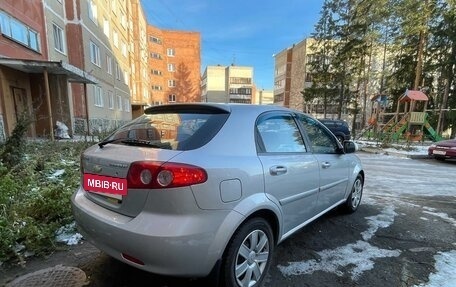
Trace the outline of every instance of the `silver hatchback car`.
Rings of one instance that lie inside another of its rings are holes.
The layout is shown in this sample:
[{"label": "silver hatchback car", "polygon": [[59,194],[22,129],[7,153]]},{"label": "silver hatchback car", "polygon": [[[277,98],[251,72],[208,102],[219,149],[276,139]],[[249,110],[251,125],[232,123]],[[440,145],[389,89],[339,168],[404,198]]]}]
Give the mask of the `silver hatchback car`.
[{"label": "silver hatchback car", "polygon": [[80,231],[87,240],[114,258],[136,267],[153,273],[189,277],[204,277],[215,273],[223,286],[260,286],[270,265],[275,246],[304,226],[335,207],[340,206],[349,212],[354,212],[360,204],[363,188],[364,174],[360,160],[354,155],[355,143],[348,141],[343,146],[326,127],[308,115],[282,107],[238,104],[176,104],[148,108],[143,115],[120,128],[103,141],[87,149],[81,156],[81,185],[72,198],[73,212]]}]

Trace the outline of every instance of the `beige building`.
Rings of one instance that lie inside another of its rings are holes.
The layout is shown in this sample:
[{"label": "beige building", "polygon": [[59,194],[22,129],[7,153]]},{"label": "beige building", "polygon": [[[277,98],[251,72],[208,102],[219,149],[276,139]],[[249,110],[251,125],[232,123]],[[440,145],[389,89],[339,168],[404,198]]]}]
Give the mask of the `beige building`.
[{"label": "beige building", "polygon": [[208,66],[203,73],[201,84],[202,96],[202,102],[236,103],[252,103],[254,99],[254,91],[255,89],[253,81],[253,67],[239,66],[230,65],[232,66]]},{"label": "beige building", "polygon": [[274,94],[272,90],[266,90],[262,89],[260,90],[256,89],[255,92],[254,101],[253,99],[252,103],[262,105],[269,105],[274,104]]},{"label": "beige building", "polygon": [[280,52],[274,56],[275,60],[274,79],[274,104],[282,105],[297,110],[304,111],[304,100],[301,92],[307,87],[311,86],[311,76],[310,71],[308,71],[307,59],[312,53],[311,47],[314,43],[314,39],[306,39]]},{"label": "beige building", "polygon": [[151,100],[149,86],[150,88],[150,79],[148,61],[148,52],[147,29],[148,25],[140,0],[131,0],[131,11],[129,20],[133,27],[132,40],[129,44],[132,51],[130,54],[131,72],[131,91],[132,117],[135,118],[142,114],[146,106],[150,104]]}]

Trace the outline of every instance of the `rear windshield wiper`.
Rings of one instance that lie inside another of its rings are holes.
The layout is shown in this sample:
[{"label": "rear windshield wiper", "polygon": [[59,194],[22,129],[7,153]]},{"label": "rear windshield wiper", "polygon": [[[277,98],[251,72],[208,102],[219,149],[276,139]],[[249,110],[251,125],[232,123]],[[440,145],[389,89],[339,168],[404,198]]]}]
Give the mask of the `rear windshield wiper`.
[{"label": "rear windshield wiper", "polygon": [[169,142],[163,143],[155,141],[151,141],[134,139],[124,139],[120,141],[123,142],[121,143],[138,146],[143,146],[157,148],[167,149],[171,149],[172,148],[170,143]]},{"label": "rear windshield wiper", "polygon": [[172,149],[171,145],[169,142],[165,143],[163,143],[155,141],[151,141],[128,138],[117,138],[115,139],[110,139],[101,142],[97,144],[102,148],[107,144],[114,142],[119,141],[125,144],[139,146],[167,149]]},{"label": "rear windshield wiper", "polygon": [[102,148],[107,144],[117,141],[124,140],[127,138],[114,138],[116,139],[112,139],[101,141],[103,142],[98,143],[99,147]]}]

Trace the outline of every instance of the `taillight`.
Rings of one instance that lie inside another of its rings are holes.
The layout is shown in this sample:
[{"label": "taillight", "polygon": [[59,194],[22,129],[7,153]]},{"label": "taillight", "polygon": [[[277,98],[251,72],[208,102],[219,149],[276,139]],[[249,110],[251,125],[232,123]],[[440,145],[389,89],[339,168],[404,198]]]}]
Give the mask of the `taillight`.
[{"label": "taillight", "polygon": [[207,180],[207,174],[205,170],[196,166],[186,164],[166,162],[168,163],[150,161],[133,162],[128,172],[127,179],[128,188],[149,188],[153,189],[166,188],[180,187],[203,183]]}]

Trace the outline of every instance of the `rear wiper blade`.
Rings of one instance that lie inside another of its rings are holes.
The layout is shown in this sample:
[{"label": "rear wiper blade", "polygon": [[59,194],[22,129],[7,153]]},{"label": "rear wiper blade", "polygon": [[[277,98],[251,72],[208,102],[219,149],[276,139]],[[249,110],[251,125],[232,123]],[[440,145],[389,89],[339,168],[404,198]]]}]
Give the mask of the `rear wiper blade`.
[{"label": "rear wiper blade", "polygon": [[99,143],[98,144],[100,148],[103,148],[105,145],[116,141],[125,140],[125,138],[114,138],[116,139],[105,140]]},{"label": "rear wiper blade", "polygon": [[123,139],[125,140],[121,140],[121,142],[126,144],[140,146],[152,147],[156,148],[171,149],[171,147],[170,143],[163,143],[155,141],[151,141],[134,139]]}]

